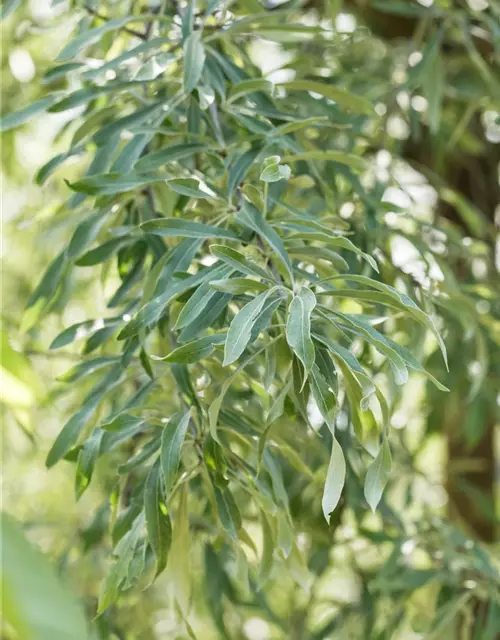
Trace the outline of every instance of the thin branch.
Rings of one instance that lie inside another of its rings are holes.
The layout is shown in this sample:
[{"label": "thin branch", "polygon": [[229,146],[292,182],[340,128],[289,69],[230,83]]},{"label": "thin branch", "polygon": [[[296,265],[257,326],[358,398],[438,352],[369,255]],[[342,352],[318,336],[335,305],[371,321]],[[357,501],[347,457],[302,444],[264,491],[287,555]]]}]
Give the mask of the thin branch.
[{"label": "thin branch", "polygon": [[[147,40],[148,38],[146,34],[130,28],[126,27],[121,27],[121,30],[125,32],[142,40]],[[97,18],[106,22],[111,19],[101,14],[97,11],[89,6],[85,6],[86,11]],[[150,23],[147,28],[153,25]]]}]

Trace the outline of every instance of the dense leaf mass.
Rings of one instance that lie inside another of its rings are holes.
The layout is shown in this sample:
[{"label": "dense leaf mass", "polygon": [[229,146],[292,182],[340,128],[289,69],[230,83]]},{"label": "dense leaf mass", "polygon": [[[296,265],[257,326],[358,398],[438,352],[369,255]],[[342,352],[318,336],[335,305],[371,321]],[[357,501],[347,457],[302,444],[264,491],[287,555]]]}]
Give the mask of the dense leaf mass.
[{"label": "dense leaf mass", "polygon": [[[30,331],[75,299],[82,272],[100,282],[107,313],[54,332],[51,349],[80,355],[80,362],[59,378],[79,399],[47,455],[48,468],[66,459],[75,465],[76,498],[87,492],[97,468],[107,468],[102,509],[110,510],[109,524],[97,541],[114,560],[103,573],[97,613],[126,602],[166,570],[180,627],[195,638],[196,616],[209,616],[217,637],[241,637],[230,632],[248,617],[247,607],[266,620],[276,638],[340,638],[342,625],[353,624],[360,638],[400,638],[411,626],[435,639],[468,606],[477,638],[493,639],[500,624],[499,577],[487,553],[474,546],[463,558],[465,538],[455,527],[430,516],[425,504],[414,509],[415,451],[392,426],[405,394],[426,379],[439,407],[452,407],[469,375],[469,402],[488,396],[494,406],[499,360],[499,280],[493,253],[494,221],[487,208],[462,196],[443,167],[450,153],[484,155],[488,137],[467,129],[475,115],[496,112],[498,121],[487,126],[498,135],[500,6],[491,0],[485,10],[454,2],[273,2],[204,0],[181,2],[71,2],[54,12],[53,25],[70,18],[74,31],[44,76],[42,97],[2,117],[1,130],[13,131],[48,112],[68,114],[61,137],[66,147],[37,172],[39,185],[60,181],[68,199],[57,210],[68,235],[28,300],[22,330]],[[337,599],[319,586],[348,547],[349,530],[374,554],[369,562],[352,560],[356,594]],[[429,583],[436,585],[432,617],[408,623],[403,615],[408,599]],[[277,590],[291,581],[301,593],[286,616]],[[421,546],[426,559],[414,567],[405,557],[408,542]],[[193,598],[202,565],[207,611]],[[84,157],[81,175],[66,171],[70,158]],[[469,369],[457,357],[456,342],[466,344]],[[436,161],[410,151],[421,142]],[[450,426],[444,410],[434,420]],[[411,37],[397,31],[411,24]]]}]

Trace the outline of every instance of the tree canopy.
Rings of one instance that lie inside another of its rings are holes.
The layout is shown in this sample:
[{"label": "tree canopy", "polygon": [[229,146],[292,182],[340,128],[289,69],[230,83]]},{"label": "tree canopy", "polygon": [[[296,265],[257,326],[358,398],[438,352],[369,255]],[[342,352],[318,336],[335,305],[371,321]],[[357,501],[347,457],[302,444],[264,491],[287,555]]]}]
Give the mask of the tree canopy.
[{"label": "tree canopy", "polygon": [[[500,5],[498,0],[447,1],[349,0],[262,2],[256,0],[57,2],[39,13],[23,2],[11,0],[2,7],[10,70],[3,101],[3,172],[9,184],[22,185],[28,178],[16,163],[32,126],[52,123],[53,134],[34,178],[37,197],[9,222],[8,240],[25,242],[24,264],[6,264],[14,279],[6,298],[20,300],[4,313],[3,364],[12,385],[30,396],[4,394],[9,419],[36,441],[34,411],[56,402],[58,427],[45,456],[50,478],[60,465],[71,465],[76,500],[90,505],[62,552],[98,638],[458,638],[494,640],[500,627],[500,578],[494,544],[497,531],[495,427],[500,405],[500,189]],[[61,362],[74,363],[40,388],[49,361]],[[24,78],[20,49],[38,62],[31,78]],[[62,498],[66,511],[77,508],[67,492]],[[85,589],[78,589],[78,572],[87,573]]]}]

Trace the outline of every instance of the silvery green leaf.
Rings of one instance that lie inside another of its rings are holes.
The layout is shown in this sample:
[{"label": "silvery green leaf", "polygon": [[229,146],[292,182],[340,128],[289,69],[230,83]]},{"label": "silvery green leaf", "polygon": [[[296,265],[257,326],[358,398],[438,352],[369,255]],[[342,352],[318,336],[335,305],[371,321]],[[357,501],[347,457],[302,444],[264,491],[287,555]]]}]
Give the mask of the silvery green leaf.
[{"label": "silvery green leaf", "polygon": [[370,465],[367,471],[364,484],[364,492],[365,498],[373,512],[374,512],[382,496],[383,491],[387,483],[390,476],[392,461],[388,440],[384,437],[381,447],[376,457]]},{"label": "silvery green leaf", "polygon": [[201,77],[205,60],[205,52],[203,44],[201,40],[201,31],[193,31],[186,39],[184,43],[184,92],[191,93],[198,83]]},{"label": "silvery green leaf", "polygon": [[330,521],[330,516],[336,507],[340,499],[345,480],[346,466],[342,449],[334,436],[332,436],[332,450],[326,478],[322,500],[322,511],[328,524]]},{"label": "silvery green leaf", "polygon": [[229,365],[239,358],[247,346],[250,340],[253,326],[257,321],[269,296],[274,290],[270,289],[255,297],[251,302],[244,306],[234,318],[229,328],[225,345],[224,366]]},{"label": "silvery green leaf", "polygon": [[306,287],[303,287],[298,294],[294,296],[289,308],[286,330],[286,338],[289,345],[293,350],[304,366],[306,378],[314,363],[315,357],[315,353],[314,344],[311,338],[311,315],[316,305],[316,298],[313,292]]}]

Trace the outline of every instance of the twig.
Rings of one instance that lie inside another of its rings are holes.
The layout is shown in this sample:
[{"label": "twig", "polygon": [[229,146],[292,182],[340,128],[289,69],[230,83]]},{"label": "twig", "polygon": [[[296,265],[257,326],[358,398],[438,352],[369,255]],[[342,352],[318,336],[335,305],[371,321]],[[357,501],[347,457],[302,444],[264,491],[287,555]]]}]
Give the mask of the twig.
[{"label": "twig", "polygon": [[[121,30],[142,40],[147,40],[148,38],[146,34],[130,28],[126,27],[121,27]],[[97,11],[89,6],[85,6],[86,11],[97,18],[102,20],[106,22],[109,21],[108,17],[101,14]],[[147,29],[151,27],[152,23],[147,25]]]}]

